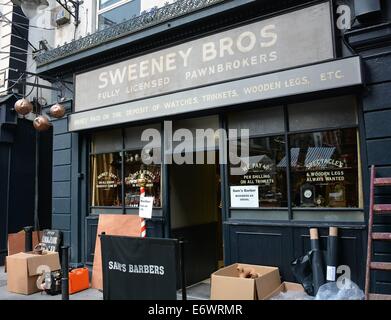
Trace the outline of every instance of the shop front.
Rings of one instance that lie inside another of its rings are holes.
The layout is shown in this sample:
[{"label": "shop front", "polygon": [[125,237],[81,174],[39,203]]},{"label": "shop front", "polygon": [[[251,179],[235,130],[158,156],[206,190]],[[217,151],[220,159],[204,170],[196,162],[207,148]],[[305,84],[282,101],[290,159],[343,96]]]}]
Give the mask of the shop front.
[{"label": "shop front", "polygon": [[[265,17],[259,17],[196,37],[111,62],[75,72],[75,97],[70,116],[54,123],[54,140],[64,144],[54,151],[53,207],[55,220],[70,230],[64,236],[72,246],[72,259],[92,264],[98,218],[100,214],[138,214],[140,188],[137,179],[142,175],[146,180],[146,195],[154,197],[152,219],[147,220],[147,237],[184,238],[187,243],[186,259],[188,285],[207,279],[220,266],[238,262],[263,265],[278,266],[284,281],[294,281],[290,266],[292,261],[309,250],[309,227],[318,227],[325,245],[329,225],[340,227],[339,265],[348,266],[353,281],[363,287],[366,251],[367,197],[367,147],[362,95],[366,82],[363,59],[358,55],[342,51],[335,36],[333,10],[330,1],[318,1]],[[68,210],[73,213],[67,221],[62,214]],[[69,176],[69,182],[59,179],[60,175]]]}]

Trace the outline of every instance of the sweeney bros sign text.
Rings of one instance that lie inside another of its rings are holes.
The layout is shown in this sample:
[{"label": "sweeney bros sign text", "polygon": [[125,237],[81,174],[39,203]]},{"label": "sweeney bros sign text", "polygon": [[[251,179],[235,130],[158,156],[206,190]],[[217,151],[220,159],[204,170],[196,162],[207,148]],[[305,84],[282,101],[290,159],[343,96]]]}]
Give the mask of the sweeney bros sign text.
[{"label": "sweeney bros sign text", "polygon": [[283,15],[256,22],[172,47],[125,61],[80,74],[76,75],[75,109],[76,112],[107,106],[193,88],[232,80],[240,78],[311,63],[322,61],[333,58],[332,30],[329,3],[324,3]]}]

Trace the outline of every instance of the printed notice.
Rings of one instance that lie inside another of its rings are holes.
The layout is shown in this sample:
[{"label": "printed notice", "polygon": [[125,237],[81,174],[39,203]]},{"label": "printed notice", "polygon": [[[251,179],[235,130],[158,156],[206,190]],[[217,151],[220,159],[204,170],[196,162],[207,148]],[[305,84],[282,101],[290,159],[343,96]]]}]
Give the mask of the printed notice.
[{"label": "printed notice", "polygon": [[259,208],[258,186],[231,186],[231,207],[238,208]]},{"label": "printed notice", "polygon": [[326,279],[328,281],[336,281],[336,267],[334,266],[327,266]]},{"label": "printed notice", "polygon": [[152,219],[152,212],[154,197],[140,197],[139,212],[139,216],[142,218]]}]

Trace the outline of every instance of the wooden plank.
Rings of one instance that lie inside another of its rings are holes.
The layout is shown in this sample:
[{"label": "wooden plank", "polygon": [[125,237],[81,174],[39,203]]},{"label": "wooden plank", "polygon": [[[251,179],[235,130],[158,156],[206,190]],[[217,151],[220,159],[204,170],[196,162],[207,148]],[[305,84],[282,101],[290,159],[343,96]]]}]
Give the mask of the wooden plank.
[{"label": "wooden plank", "polygon": [[391,186],[391,178],[378,178],[374,179],[374,182],[375,186]]},{"label": "wooden plank", "polygon": [[373,206],[373,209],[376,214],[387,214],[391,213],[391,204],[378,204]]},{"label": "wooden plank", "polygon": [[99,236],[103,231],[108,235],[129,236],[133,236],[137,237],[140,236],[140,227],[141,221],[138,215],[130,215],[108,214],[100,214],[99,219],[96,240],[94,256],[92,277],[91,282],[92,288],[99,289],[103,289],[102,280],[102,271],[101,248],[101,244]]},{"label": "wooden plank", "polygon": [[391,300],[391,295],[379,294],[369,294],[369,300]]},{"label": "wooden plank", "polygon": [[374,270],[378,270],[391,271],[391,263],[387,262],[371,262],[370,267]]},{"label": "wooden plank", "polygon": [[372,239],[377,240],[391,240],[391,233],[372,233]]}]

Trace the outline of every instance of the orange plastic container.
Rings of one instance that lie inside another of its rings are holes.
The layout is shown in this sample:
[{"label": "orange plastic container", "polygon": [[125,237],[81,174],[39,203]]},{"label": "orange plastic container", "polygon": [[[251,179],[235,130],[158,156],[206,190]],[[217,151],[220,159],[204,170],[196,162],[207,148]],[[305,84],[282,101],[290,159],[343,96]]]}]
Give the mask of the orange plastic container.
[{"label": "orange plastic container", "polygon": [[69,294],[73,294],[77,292],[85,290],[89,288],[89,275],[88,268],[77,268],[69,272]]}]

